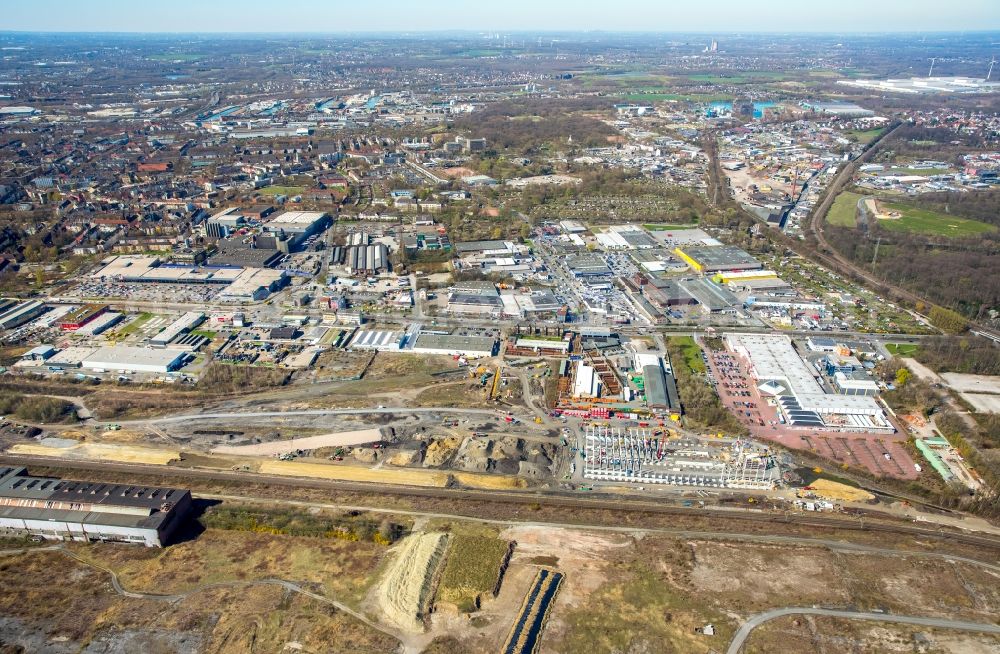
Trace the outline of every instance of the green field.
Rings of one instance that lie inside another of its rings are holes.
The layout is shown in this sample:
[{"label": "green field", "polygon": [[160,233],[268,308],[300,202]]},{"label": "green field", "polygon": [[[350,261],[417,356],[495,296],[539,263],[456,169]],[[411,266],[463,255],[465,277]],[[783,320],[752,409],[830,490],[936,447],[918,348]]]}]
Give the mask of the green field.
[{"label": "green field", "polygon": [[501,570],[510,550],[510,545],[508,541],[490,537],[470,535],[453,535],[438,590],[437,600],[454,603],[461,611],[470,612],[477,609],[479,597],[485,595],[492,596],[494,591],[498,586]]},{"label": "green field", "polygon": [[917,344],[903,343],[887,343],[885,346],[888,352],[893,355],[897,356],[912,357],[917,351],[919,346]]},{"label": "green field", "polygon": [[[693,337],[687,336],[669,337],[670,342],[680,347],[683,352],[685,363],[690,371],[696,374],[704,374],[706,370],[705,362],[702,357],[702,351],[695,341]],[[671,363],[676,366],[676,361]]]},{"label": "green field", "polygon": [[305,187],[299,186],[269,186],[259,190],[259,194],[274,196],[279,195],[292,196],[301,194],[306,190]]},{"label": "green field", "polygon": [[920,176],[929,176],[953,173],[956,171],[945,168],[891,168],[885,172],[887,173],[897,175],[907,175],[911,176],[915,175]]},{"label": "green field", "polygon": [[703,102],[727,101],[732,99],[731,96],[719,94],[682,94],[646,91],[625,94],[622,97],[629,101],[638,102],[647,101],[651,102],[660,101],[680,101]]},{"label": "green field", "polygon": [[146,59],[157,61],[169,62],[176,61],[182,61],[187,62],[196,61],[206,56],[205,54],[189,53],[171,53],[160,53],[148,55]]},{"label": "green field", "polygon": [[115,331],[114,334],[117,338],[124,338],[134,333],[144,326],[148,321],[152,319],[154,314],[147,312],[143,312],[133,321],[122,328]]},{"label": "green field", "polygon": [[835,200],[826,217],[826,221],[832,225],[846,227],[856,227],[857,202],[865,196],[851,192],[842,192]]},{"label": "green field", "polygon": [[887,219],[879,221],[879,226],[890,231],[907,232],[955,238],[969,237],[996,231],[996,227],[989,224],[898,203],[881,203],[883,210],[902,213],[902,217],[898,219]]},{"label": "green field", "polygon": [[868,144],[884,132],[884,128],[878,128],[880,129],[862,130],[850,130],[845,133],[848,137],[862,144]]},{"label": "green field", "polygon": [[787,73],[770,71],[749,71],[731,75],[711,74],[697,74],[687,76],[690,81],[714,84],[741,84],[756,81],[781,81],[791,77]]},{"label": "green field", "polygon": [[698,228],[698,223],[686,224],[681,225],[671,224],[644,224],[643,227],[649,231],[677,231],[681,230],[694,229]]}]

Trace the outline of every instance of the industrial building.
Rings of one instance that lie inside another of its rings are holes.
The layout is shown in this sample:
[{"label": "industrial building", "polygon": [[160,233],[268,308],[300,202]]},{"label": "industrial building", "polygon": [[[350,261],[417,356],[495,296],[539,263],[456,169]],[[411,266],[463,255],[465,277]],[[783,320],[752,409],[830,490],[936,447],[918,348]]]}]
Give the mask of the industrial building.
[{"label": "industrial building", "polygon": [[179,336],[186,334],[199,325],[205,320],[205,314],[200,312],[187,312],[150,339],[150,344],[157,347],[164,347]]},{"label": "industrial building", "polygon": [[565,263],[568,270],[576,277],[611,276],[611,270],[602,256],[594,253],[583,253],[581,254],[568,256]]},{"label": "industrial building", "polygon": [[499,314],[503,304],[495,285],[490,282],[483,282],[471,281],[454,285],[448,297],[448,312],[470,315],[484,315]]},{"label": "industrial building", "polygon": [[891,92],[907,94],[980,94],[995,93],[1000,91],[1000,82],[991,81],[975,78],[956,76],[936,76],[932,77],[917,77],[880,80],[872,79],[866,79],[838,80],[838,84],[853,86],[879,92]]},{"label": "industrial building", "polygon": [[220,287],[219,299],[223,301],[240,302],[259,301],[284,287],[290,281],[285,271],[251,267],[200,267],[162,263],[158,257],[121,255],[103,260],[103,266],[90,276],[94,279],[138,283],[181,284],[206,284]]},{"label": "industrial building", "polygon": [[707,313],[732,313],[740,303],[739,299],[729,290],[714,283],[706,278],[680,280],[678,286],[685,294],[695,299]]},{"label": "industrial building", "polygon": [[124,372],[157,373],[162,374],[173,371],[182,366],[188,353],[182,350],[170,349],[155,349],[142,347],[124,346],[107,346],[98,348],[81,359],[80,364],[85,369]]},{"label": "industrial building", "polygon": [[5,301],[3,308],[0,308],[0,329],[6,330],[10,329],[14,329],[32,320],[49,309],[43,302],[35,300],[19,303],[12,301]]},{"label": "industrial building", "polygon": [[838,371],[833,374],[833,383],[838,392],[847,395],[856,395],[873,396],[877,394],[879,389],[878,384],[870,377],[866,373],[859,371]]},{"label": "industrial building", "polygon": [[696,246],[684,246],[675,248],[674,252],[694,270],[698,272],[709,273],[732,271],[759,270],[763,268],[762,264],[749,254],[741,249],[733,246]]},{"label": "industrial building", "polygon": [[845,394],[827,393],[817,376],[796,352],[789,337],[783,335],[761,334],[730,334],[725,335],[726,344],[731,350],[749,361],[751,374],[758,384],[758,388],[764,397],[771,396],[782,417],[790,426],[876,433],[893,433],[895,428],[874,398],[866,394]]},{"label": "industrial building", "polygon": [[347,249],[346,260],[352,274],[375,274],[388,271],[390,266],[388,247],[382,243],[377,244],[352,246]]},{"label": "industrial building", "polygon": [[101,315],[108,311],[108,305],[99,305],[89,304],[77,308],[66,315],[60,322],[60,329],[67,331],[75,331]]},{"label": "industrial building", "polygon": [[90,321],[76,330],[76,334],[94,336],[101,334],[124,320],[125,314],[118,312],[111,312],[109,311]]},{"label": "industrial building", "polygon": [[411,350],[416,353],[449,355],[450,356],[464,356],[470,358],[490,357],[496,354],[497,348],[497,340],[491,337],[475,336],[445,335],[422,332],[417,335]]},{"label": "industrial building", "polygon": [[574,378],[574,384],[572,394],[574,398],[597,398],[601,396],[602,387],[601,378],[597,375],[594,367],[586,363],[582,360],[578,360]]},{"label": "industrial building", "polygon": [[30,476],[24,467],[0,467],[0,535],[40,537],[49,540],[69,540],[85,542],[108,541],[142,544],[148,547],[163,547],[182,524],[191,507],[191,493],[186,490],[145,486],[64,480]]},{"label": "industrial building", "polygon": [[324,212],[302,211],[289,211],[276,216],[262,226],[266,232],[277,236],[286,235],[290,242],[290,247],[294,249],[312,235],[320,233],[332,223],[330,216]]},{"label": "industrial building", "polygon": [[355,335],[350,344],[350,348],[372,350],[387,352],[396,352],[400,351],[403,343],[404,333],[399,331],[381,330],[358,330]]}]

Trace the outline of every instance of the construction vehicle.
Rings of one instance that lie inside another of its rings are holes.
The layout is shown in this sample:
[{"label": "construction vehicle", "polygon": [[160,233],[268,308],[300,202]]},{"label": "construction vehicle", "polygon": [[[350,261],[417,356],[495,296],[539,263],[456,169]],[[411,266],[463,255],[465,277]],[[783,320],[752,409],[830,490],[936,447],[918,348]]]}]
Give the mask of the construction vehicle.
[{"label": "construction vehicle", "polygon": [[535,416],[534,421],[537,424],[542,424],[542,420],[541,417],[537,416]]}]

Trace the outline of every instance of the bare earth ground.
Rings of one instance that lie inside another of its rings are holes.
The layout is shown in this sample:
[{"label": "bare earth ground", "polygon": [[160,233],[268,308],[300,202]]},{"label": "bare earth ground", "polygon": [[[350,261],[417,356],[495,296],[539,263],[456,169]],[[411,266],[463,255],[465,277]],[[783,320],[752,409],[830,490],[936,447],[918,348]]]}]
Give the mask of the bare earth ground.
[{"label": "bare earth ground", "polygon": [[[427,633],[405,638],[407,651],[491,653],[500,650],[537,570],[542,566],[566,574],[541,637],[539,653],[606,652],[704,654],[723,651],[740,624],[750,616],[776,607],[821,605],[995,623],[1000,612],[1000,573],[966,562],[892,554],[835,552],[817,547],[674,538],[645,532],[609,532],[526,524],[507,527],[464,519],[417,517],[414,530],[496,536],[517,543],[498,596],[470,614],[442,610],[431,614]],[[52,551],[0,556],[0,643],[20,644],[26,651],[77,652],[255,652],[306,651],[395,652],[400,647],[391,624],[371,590],[384,580],[397,551],[368,541],[211,529],[162,550],[107,544],[66,546],[93,564],[115,571],[126,591],[190,594],[171,602],[121,597],[113,592],[108,575]],[[844,626],[827,619],[801,618],[766,623],[749,641],[753,652],[946,652],[958,654],[996,651],[996,638],[919,631],[859,622]],[[253,586],[255,580],[285,579],[363,613],[370,625],[317,601],[275,586]],[[703,636],[694,630],[711,622],[717,635]],[[83,651],[86,644],[108,641],[116,646]],[[249,585],[210,587],[205,585],[234,582]]]},{"label": "bare earth ground", "polygon": [[860,654],[908,654],[920,652],[939,654],[1000,654],[1000,637],[970,634],[901,625],[854,621],[820,616],[788,616],[768,622],[753,631],[744,648],[745,654],[770,654],[777,652],[827,654],[855,653]]}]

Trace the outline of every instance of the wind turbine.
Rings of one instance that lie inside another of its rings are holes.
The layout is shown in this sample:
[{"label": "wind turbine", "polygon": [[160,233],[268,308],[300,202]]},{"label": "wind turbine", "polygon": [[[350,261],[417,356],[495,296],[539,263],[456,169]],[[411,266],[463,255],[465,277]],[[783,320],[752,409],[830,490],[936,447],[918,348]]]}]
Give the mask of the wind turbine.
[{"label": "wind turbine", "polygon": [[989,82],[991,77],[992,71],[994,66],[997,61],[995,57],[996,56],[992,57],[988,71],[987,78],[986,76],[985,81]]},{"label": "wind turbine", "polygon": [[930,70],[929,69],[928,77],[929,79],[932,75],[934,66],[937,58],[932,58],[930,59],[931,63]]}]

